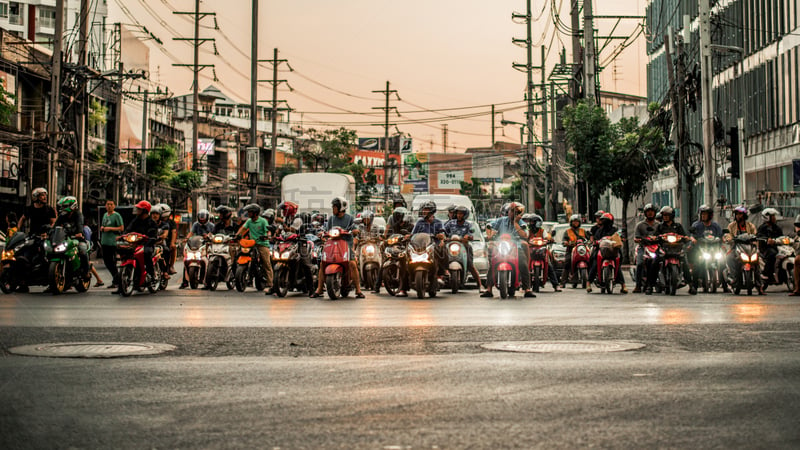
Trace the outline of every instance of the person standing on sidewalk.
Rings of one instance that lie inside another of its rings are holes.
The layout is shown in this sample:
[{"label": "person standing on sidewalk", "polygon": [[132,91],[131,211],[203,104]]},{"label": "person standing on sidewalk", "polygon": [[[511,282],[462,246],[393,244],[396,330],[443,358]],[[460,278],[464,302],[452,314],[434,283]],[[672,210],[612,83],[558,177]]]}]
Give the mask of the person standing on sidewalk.
[{"label": "person standing on sidewalk", "polygon": [[101,236],[101,243],[104,263],[107,269],[112,274],[112,283],[108,288],[117,288],[118,278],[118,274],[116,264],[116,252],[117,254],[116,239],[124,229],[124,224],[121,215],[115,211],[115,205],[114,201],[110,199],[106,201],[106,212],[102,219],[100,228]]}]

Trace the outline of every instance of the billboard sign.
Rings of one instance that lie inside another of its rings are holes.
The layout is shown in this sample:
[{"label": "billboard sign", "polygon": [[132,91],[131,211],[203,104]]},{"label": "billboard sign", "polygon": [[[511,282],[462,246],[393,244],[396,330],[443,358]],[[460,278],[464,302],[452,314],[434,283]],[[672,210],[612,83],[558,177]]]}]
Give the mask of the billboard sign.
[{"label": "billboard sign", "polygon": [[197,146],[199,156],[211,156],[215,154],[215,139],[209,139],[201,138],[203,139],[198,139]]},{"label": "billboard sign", "polygon": [[461,189],[461,184],[464,180],[464,171],[440,171],[437,173],[438,183],[438,189]]},{"label": "billboard sign", "polygon": [[403,193],[428,193],[428,153],[410,153],[403,155]]}]

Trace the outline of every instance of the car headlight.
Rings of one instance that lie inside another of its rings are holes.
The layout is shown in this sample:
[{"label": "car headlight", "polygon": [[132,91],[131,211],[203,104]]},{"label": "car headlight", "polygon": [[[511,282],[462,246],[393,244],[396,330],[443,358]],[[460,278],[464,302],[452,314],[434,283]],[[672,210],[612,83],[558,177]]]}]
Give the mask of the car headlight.
[{"label": "car headlight", "polygon": [[55,246],[54,251],[55,252],[63,252],[67,250],[68,243],[67,245],[66,241]]}]

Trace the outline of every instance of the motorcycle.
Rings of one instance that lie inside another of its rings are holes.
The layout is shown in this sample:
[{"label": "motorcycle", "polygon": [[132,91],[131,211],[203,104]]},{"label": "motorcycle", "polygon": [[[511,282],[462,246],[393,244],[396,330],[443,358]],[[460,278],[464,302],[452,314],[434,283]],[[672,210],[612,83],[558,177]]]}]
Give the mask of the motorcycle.
[{"label": "motorcycle", "polygon": [[400,234],[393,234],[385,241],[384,258],[381,270],[381,277],[383,284],[387,291],[391,296],[395,296],[399,291],[402,286],[402,277],[406,275],[403,270],[404,262],[406,258],[407,247],[406,246],[407,237]]},{"label": "motorcycle", "polygon": [[436,251],[436,244],[432,237],[426,233],[418,233],[410,237],[407,254],[407,270],[409,275],[414,282],[413,286],[419,299],[424,298],[426,291],[430,298],[435,298],[438,290]]},{"label": "motorcycle", "polygon": [[[793,245],[796,240],[786,236],[782,236],[775,239],[777,252],[775,264],[774,278],[765,281],[765,285],[778,285],[785,284],[790,292],[794,292],[794,282],[793,275],[795,260],[795,253]],[[764,270],[765,261],[762,257],[760,267],[762,274]]]},{"label": "motorcycle", "polygon": [[205,278],[207,263],[207,248],[205,244],[205,240],[203,236],[191,236],[187,241],[184,248],[184,269],[191,289],[197,289],[199,282]]},{"label": "motorcycle", "polygon": [[[644,262],[643,266],[644,272],[641,279],[642,287],[650,286],[648,275],[652,266],[657,263],[659,252],[659,236],[644,236],[641,240],[640,247],[643,247],[643,254]],[[663,289],[663,282],[657,279],[651,284],[657,293],[661,293]],[[630,272],[632,278],[636,280],[637,276],[636,271],[637,269],[635,265]]]},{"label": "motorcycle", "polygon": [[456,235],[451,236],[446,244],[447,250],[449,278],[448,282],[452,293],[455,294],[466,285],[468,272],[468,262],[467,246],[469,245],[469,239]]},{"label": "motorcycle", "polygon": [[53,295],[61,294],[73,286],[79,292],[86,292],[91,284],[91,276],[84,276],[81,266],[79,251],[79,241],[71,236],[68,236],[65,227],[57,226],[49,230],[47,239],[44,243],[45,252],[49,267],[48,272],[48,282],[49,288]]},{"label": "motorcycle", "polygon": [[328,295],[331,300],[336,300],[340,296],[343,298],[347,297],[352,283],[349,264],[350,258],[350,252],[348,243],[342,238],[350,233],[340,227],[334,227],[325,234],[325,239],[322,256],[322,262],[326,263],[325,270],[325,284]]},{"label": "motorcycle", "polygon": [[664,294],[675,296],[678,289],[685,285],[682,272],[681,263],[681,259],[684,254],[684,242],[689,238],[672,233],[669,233],[659,236],[659,255],[663,265],[660,268],[661,278],[664,284]]},{"label": "motorcycle", "polygon": [[534,292],[539,292],[540,287],[544,287],[547,281],[550,259],[550,255],[549,246],[550,242],[547,236],[543,237],[534,237],[529,240],[530,254],[529,263],[531,278],[531,287]]},{"label": "motorcycle", "polygon": [[617,276],[620,269],[620,252],[616,242],[608,237],[603,237],[598,244],[597,265],[598,269],[595,283],[601,288],[601,293],[605,293],[612,294]]},{"label": "motorcycle", "polygon": [[735,273],[737,268],[739,269],[739,275],[738,279],[733,279],[729,277],[728,282],[733,289],[735,295],[739,295],[742,289],[745,289],[750,296],[755,286],[756,269],[758,268],[759,259],[758,250],[756,244],[757,240],[756,236],[746,233],[742,233],[733,238],[731,251],[736,257],[732,263],[736,265],[732,268],[730,259],[727,265],[727,270],[728,274]]},{"label": "motorcycle", "polygon": [[274,292],[279,297],[284,297],[292,290],[307,292],[307,285],[314,286],[314,280],[305,280],[304,273],[302,269],[303,262],[300,250],[300,241],[301,237],[293,233],[285,233],[275,238],[275,243],[272,252],[272,256],[274,275]]},{"label": "motorcycle", "polygon": [[721,239],[708,232],[697,241],[700,258],[696,263],[695,270],[695,277],[702,277],[702,285],[704,293],[715,293],[721,285],[721,263],[724,256],[722,248]]},{"label": "motorcycle", "polygon": [[382,266],[382,254],[380,250],[380,240],[376,237],[370,237],[361,242],[357,251],[360,274],[363,286],[370,290],[375,290],[380,286],[377,286],[379,272]]},{"label": "motorcycle", "polygon": [[494,274],[494,284],[499,290],[502,299],[513,298],[515,292],[520,286],[520,275],[517,244],[514,242],[509,234],[504,234],[498,237],[491,259],[491,267]]},{"label": "motorcycle", "polygon": [[119,258],[118,272],[119,276],[119,293],[125,297],[131,296],[134,291],[146,288],[152,295],[160,290],[165,274],[163,270],[165,266],[162,256],[162,250],[159,246],[154,247],[153,256],[153,276],[148,282],[144,260],[144,247],[149,238],[141,233],[127,233],[117,238],[117,247]]},{"label": "motorcycle", "polygon": [[590,263],[591,251],[591,244],[587,241],[579,238],[576,244],[571,251],[571,277],[573,290],[577,286],[580,282],[583,290],[588,286],[588,271]]},{"label": "motorcycle", "polygon": [[259,252],[256,246],[256,241],[251,239],[240,239],[239,244],[240,248],[236,259],[236,266],[234,276],[234,283],[235,287],[238,292],[244,292],[247,287],[253,284],[257,290],[262,291],[266,286],[266,275],[261,265]]},{"label": "motorcycle", "polygon": [[0,277],[0,290],[7,294],[17,291],[27,292],[27,287],[33,285],[47,285],[49,265],[43,247],[43,240],[41,235],[28,235],[23,232],[17,232],[6,242],[6,246],[2,253],[1,263],[3,267]]},{"label": "motorcycle", "polygon": [[230,247],[231,237],[227,235],[219,233],[210,238],[208,253],[208,268],[205,279],[205,285],[212,291],[216,291],[219,282],[224,281],[230,291],[234,288],[232,257],[230,253]]}]

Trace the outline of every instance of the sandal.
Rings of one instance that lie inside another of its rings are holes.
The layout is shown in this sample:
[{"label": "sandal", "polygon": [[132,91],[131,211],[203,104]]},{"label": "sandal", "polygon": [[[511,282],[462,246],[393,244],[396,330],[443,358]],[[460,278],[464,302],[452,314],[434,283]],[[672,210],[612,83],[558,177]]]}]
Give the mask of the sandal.
[{"label": "sandal", "polygon": [[97,281],[94,286],[95,287],[99,287],[104,286],[104,283],[101,281]]},{"label": "sandal", "polygon": [[313,298],[318,298],[323,294],[315,292],[314,292],[308,297]]},{"label": "sandal", "polygon": [[360,299],[366,298],[364,297],[366,296],[362,293],[360,292],[355,294],[355,298]]}]

